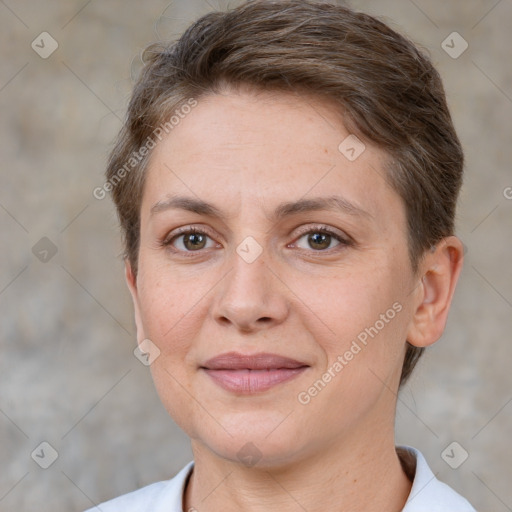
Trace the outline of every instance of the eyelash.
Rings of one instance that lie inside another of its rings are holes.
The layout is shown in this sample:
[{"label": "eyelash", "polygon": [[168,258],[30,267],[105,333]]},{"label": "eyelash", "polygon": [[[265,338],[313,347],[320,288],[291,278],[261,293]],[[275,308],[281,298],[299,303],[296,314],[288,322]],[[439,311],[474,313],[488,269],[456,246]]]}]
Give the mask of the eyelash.
[{"label": "eyelash", "polygon": [[[319,225],[311,227],[305,228],[299,232],[296,238],[298,240],[308,234],[318,233],[328,235],[340,243],[331,249],[319,250],[314,250],[300,249],[298,250],[310,252],[314,254],[329,253],[329,255],[332,251],[341,250],[345,247],[354,245],[354,241],[349,237],[345,238],[340,235],[325,225]],[[202,227],[188,226],[183,228],[179,228],[171,237],[168,236],[159,242],[159,246],[169,249],[174,253],[180,253],[186,257],[192,257],[204,251],[200,249],[196,251],[184,251],[173,248],[172,247],[173,242],[181,236],[192,234],[199,234],[206,235],[212,239],[213,237],[209,230]]]}]

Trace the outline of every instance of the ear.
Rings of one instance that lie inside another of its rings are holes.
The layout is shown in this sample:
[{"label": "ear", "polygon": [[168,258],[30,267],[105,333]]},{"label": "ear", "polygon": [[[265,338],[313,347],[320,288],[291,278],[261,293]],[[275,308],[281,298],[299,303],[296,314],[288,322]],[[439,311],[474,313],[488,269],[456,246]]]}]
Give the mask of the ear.
[{"label": "ear", "polygon": [[137,339],[139,344],[146,338],[143,327],[140,310],[139,299],[137,285],[137,281],[136,277],[133,272],[131,265],[128,259],[125,259],[125,276],[126,282],[131,294],[134,307],[134,314],[136,326],[137,334]]},{"label": "ear", "polygon": [[407,341],[411,344],[418,347],[425,347],[434,343],[441,337],[446,325],[448,313],[454,292],[463,264],[463,243],[455,236],[450,236],[443,239],[424,255],[418,274],[419,281],[413,293],[417,299],[415,303],[415,309],[407,333]]}]

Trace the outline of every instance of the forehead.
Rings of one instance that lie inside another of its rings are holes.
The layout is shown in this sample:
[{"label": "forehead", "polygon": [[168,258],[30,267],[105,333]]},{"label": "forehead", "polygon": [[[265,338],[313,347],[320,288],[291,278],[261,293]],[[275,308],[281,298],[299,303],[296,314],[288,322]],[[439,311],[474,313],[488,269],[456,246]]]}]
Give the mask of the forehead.
[{"label": "forehead", "polygon": [[212,95],[200,99],[197,104],[154,149],[148,169],[142,215],[148,216],[157,203],[164,203],[170,195],[191,196],[217,205],[228,215],[237,216],[242,205],[257,205],[269,219],[276,205],[287,201],[340,194],[346,201],[376,218],[381,214],[378,209],[400,201],[396,193],[388,186],[383,168],[386,155],[379,149],[354,137],[344,125],[341,115],[332,104],[311,97],[285,93],[247,92],[234,92]]}]

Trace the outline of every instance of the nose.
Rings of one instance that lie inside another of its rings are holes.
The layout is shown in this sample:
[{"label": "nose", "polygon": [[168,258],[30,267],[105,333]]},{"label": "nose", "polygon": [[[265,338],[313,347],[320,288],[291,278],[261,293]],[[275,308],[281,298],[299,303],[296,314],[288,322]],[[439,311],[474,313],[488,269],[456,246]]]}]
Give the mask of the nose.
[{"label": "nose", "polygon": [[288,314],[289,306],[286,293],[287,289],[282,279],[276,271],[270,267],[264,252],[255,261],[249,262],[244,260],[237,252],[233,253],[231,269],[225,277],[220,287],[214,305],[214,316],[216,321],[226,326],[231,326],[242,332],[256,332],[263,329],[268,329],[283,322]]}]

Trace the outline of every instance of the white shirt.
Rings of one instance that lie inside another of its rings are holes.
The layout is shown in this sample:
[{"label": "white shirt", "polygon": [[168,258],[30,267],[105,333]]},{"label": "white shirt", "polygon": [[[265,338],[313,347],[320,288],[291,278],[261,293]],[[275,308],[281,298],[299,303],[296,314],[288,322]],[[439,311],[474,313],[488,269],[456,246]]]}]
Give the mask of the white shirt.
[{"label": "white shirt", "polygon": [[[476,512],[470,503],[447,485],[439,481],[432,472],[422,454],[416,449],[404,446],[399,448],[408,452],[416,461],[416,468],[410,468],[414,475],[411,491],[402,512]],[[89,509],[85,512],[182,512],[182,506],[183,493],[187,479],[192,471],[194,463],[190,462],[172,479],[151,484],[140,489],[111,500]]]}]

